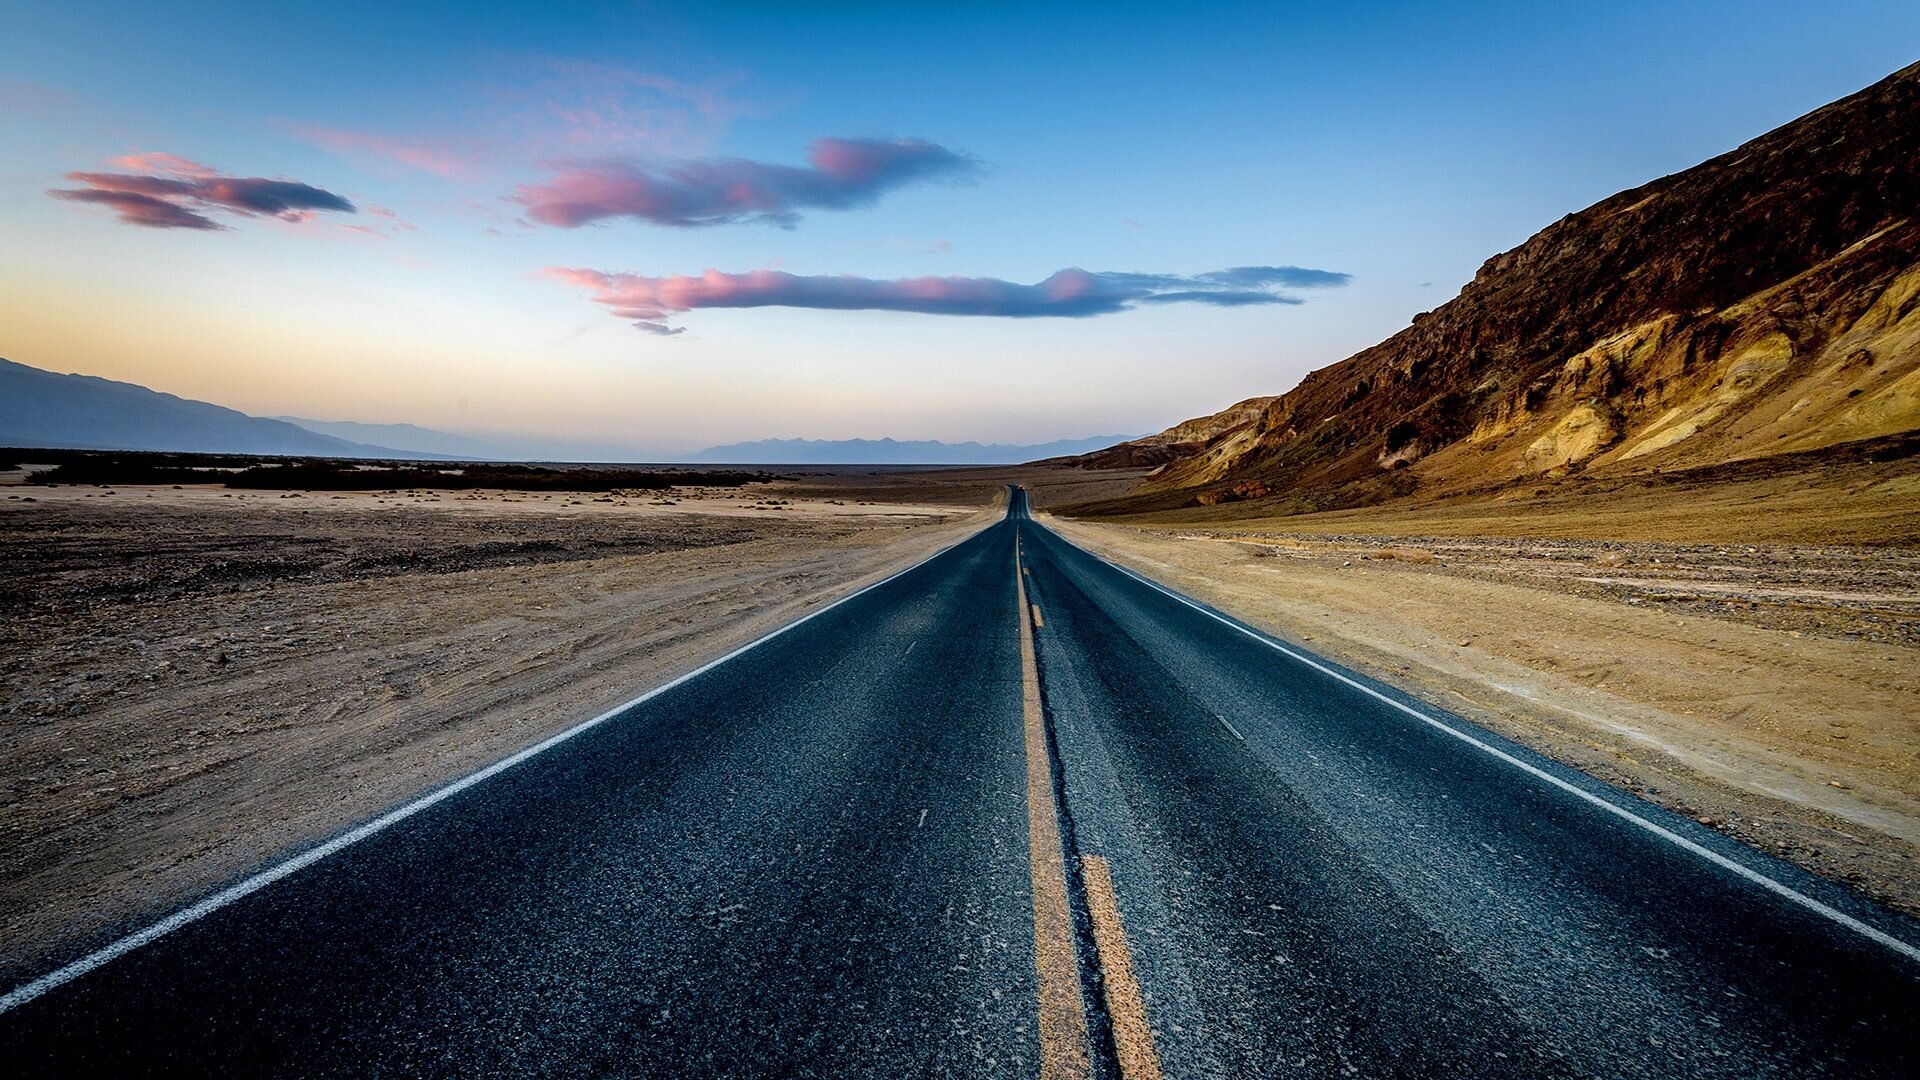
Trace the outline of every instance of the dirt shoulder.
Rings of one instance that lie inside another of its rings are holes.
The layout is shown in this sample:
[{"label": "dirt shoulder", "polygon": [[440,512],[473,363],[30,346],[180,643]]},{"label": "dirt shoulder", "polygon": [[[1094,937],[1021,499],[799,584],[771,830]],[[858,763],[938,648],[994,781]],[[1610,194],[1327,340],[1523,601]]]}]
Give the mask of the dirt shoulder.
[{"label": "dirt shoulder", "polygon": [[989,524],[998,514],[991,489],[952,491],[948,505],[797,498],[767,489],[625,499],[499,493],[235,495],[216,489],[14,489],[29,499],[0,500],[0,550],[8,567],[0,603],[0,975],[22,974],[46,957],[166,912],[219,884],[624,701],[847,592],[905,567]]},{"label": "dirt shoulder", "polygon": [[1046,523],[1083,546],[1275,633],[1426,698],[1551,756],[1912,913],[1920,911],[1920,633],[1920,551],[1522,540],[1460,537],[1320,536],[1246,530],[1197,532],[1046,518]]}]

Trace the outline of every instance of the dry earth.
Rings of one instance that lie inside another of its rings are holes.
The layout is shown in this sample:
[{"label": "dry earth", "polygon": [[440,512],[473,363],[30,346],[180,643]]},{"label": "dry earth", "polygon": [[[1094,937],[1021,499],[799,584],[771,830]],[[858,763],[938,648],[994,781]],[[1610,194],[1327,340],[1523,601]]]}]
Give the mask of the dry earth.
[{"label": "dry earth", "polygon": [[[1739,462],[1710,468],[1604,476],[1586,474],[1495,486],[1483,490],[1439,496],[1421,494],[1343,509],[1317,510],[1305,498],[1152,509],[1151,502],[1124,490],[1111,497],[1079,481],[1060,490],[1087,493],[1055,502],[1081,515],[1098,515],[1117,522],[1201,528],[1264,529],[1321,534],[1512,536],[1703,543],[1834,544],[1875,547],[1920,547],[1920,454],[1898,446],[1890,457],[1855,445],[1817,453]],[[1067,470],[1034,470],[1033,482],[1048,490],[1066,476]]]},{"label": "dry earth", "polygon": [[1914,914],[1920,910],[1920,551],[1909,549],[1446,537],[1337,536],[1246,530],[1193,531],[1051,519],[1047,522],[1077,543],[1293,641],[1432,700],[1511,738]]},{"label": "dry earth", "polygon": [[[24,971],[56,951],[119,932],[296,849],[625,700],[859,586],[904,567],[992,522],[996,495],[990,485],[952,484],[807,499],[779,485],[631,497],[489,492],[346,494],[7,486],[0,507],[0,857],[0,976]],[[903,493],[938,493],[941,505],[902,501]]]},{"label": "dry earth", "polygon": [[[1141,473],[1023,468],[952,471],[831,470],[771,485],[622,496],[481,492],[303,493],[0,486],[0,905],[0,975],[117,931],[616,703],[990,523],[1000,483],[1028,483],[1042,508],[1123,493]],[[1120,525],[1049,519],[1075,541],[1583,768],[1917,914],[1920,906],[1920,561],[1899,473],[1845,476],[1859,510],[1797,508],[1781,477],[1688,492],[1685,503],[1623,490],[1598,503],[1552,492],[1523,507],[1508,502],[1255,520]],[[1875,547],[1836,542],[1865,531]]]}]

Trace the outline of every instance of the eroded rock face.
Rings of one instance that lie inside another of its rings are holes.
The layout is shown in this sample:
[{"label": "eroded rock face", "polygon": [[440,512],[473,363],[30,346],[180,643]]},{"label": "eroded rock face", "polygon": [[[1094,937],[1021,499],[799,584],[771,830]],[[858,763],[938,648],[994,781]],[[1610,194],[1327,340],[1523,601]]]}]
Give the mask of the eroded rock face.
[{"label": "eroded rock face", "polygon": [[1195,496],[1193,501],[1198,505],[1207,506],[1217,505],[1226,502],[1232,502],[1263,498],[1274,493],[1272,489],[1265,484],[1257,481],[1242,481],[1222,488],[1204,491]]},{"label": "eroded rock face", "polygon": [[1258,422],[1276,397],[1269,396],[1247,399],[1217,413],[1184,421],[1157,434],[1134,440],[1070,460],[1084,468],[1105,469],[1160,466],[1202,452],[1214,441],[1226,434],[1242,430]]},{"label": "eroded rock face", "polygon": [[1815,448],[1920,429],[1920,68],[1919,64],[1694,168],[1614,196],[1547,227],[1519,247],[1488,260],[1458,296],[1379,345],[1312,374],[1285,396],[1248,401],[1131,445],[1161,466],[1143,488],[1214,496],[1252,480],[1276,494],[1350,490],[1360,499],[1383,470],[1408,472],[1427,491],[1508,482],[1561,471],[1690,467]]}]

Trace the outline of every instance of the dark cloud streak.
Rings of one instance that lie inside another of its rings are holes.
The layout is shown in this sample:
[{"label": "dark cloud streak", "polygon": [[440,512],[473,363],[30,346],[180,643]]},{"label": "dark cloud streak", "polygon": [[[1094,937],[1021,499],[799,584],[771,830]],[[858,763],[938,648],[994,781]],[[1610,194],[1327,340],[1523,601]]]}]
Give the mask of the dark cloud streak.
[{"label": "dark cloud streak", "polygon": [[[1126,311],[1140,304],[1196,303],[1218,307],[1303,303],[1301,299],[1276,290],[1283,281],[1312,281],[1319,287],[1346,283],[1347,274],[1290,267],[1249,267],[1192,276],[1065,269],[1031,285],[984,277],[936,277],[877,279],[849,276],[802,276],[769,269],[734,275],[710,270],[699,276],[656,277],[550,266],[547,275],[591,292],[593,301],[650,333],[678,333],[665,320],[690,310],[716,308],[787,307],[826,310],[875,310],[942,315],[1018,318],[1043,317],[1081,318]],[[1264,288],[1212,287],[1223,281],[1263,283]]]},{"label": "dark cloud streak", "polygon": [[319,212],[355,213],[355,205],[340,195],[295,180],[223,176],[206,167],[168,155],[152,154],[122,159],[122,163],[141,163],[162,171],[148,173],[74,172],[65,177],[85,187],[48,190],[54,198],[113,207],[123,223],[153,228],[224,229],[223,225],[200,211],[214,209],[245,216],[266,216],[299,223]]},{"label": "dark cloud streak", "polygon": [[1283,294],[1253,291],[1213,290],[1183,290],[1181,291],[1157,292],[1139,297],[1139,302],[1160,304],[1190,302],[1222,307],[1230,307],[1269,304],[1299,305],[1305,302],[1301,298]]},{"label": "dark cloud streak", "polygon": [[1352,278],[1346,273],[1293,266],[1245,266],[1197,275],[1196,280],[1218,285],[1248,288],[1316,288],[1345,286]]},{"label": "dark cloud streak", "polygon": [[107,206],[114,209],[123,223],[159,228],[180,228],[215,231],[225,228],[209,218],[185,207],[158,197],[129,191],[86,189],[69,190],[55,189],[47,193],[53,197],[71,201]]}]

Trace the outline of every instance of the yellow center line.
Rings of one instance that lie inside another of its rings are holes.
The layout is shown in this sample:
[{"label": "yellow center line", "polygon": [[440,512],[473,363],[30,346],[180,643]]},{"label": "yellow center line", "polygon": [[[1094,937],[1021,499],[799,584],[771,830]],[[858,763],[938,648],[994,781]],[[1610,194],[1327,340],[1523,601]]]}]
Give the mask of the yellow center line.
[{"label": "yellow center line", "polygon": [[1034,628],[1043,628],[1045,624],[1037,604],[1030,604],[1031,609]]},{"label": "yellow center line", "polygon": [[[1079,1080],[1092,1077],[1088,1030],[1077,965],[1062,846],[1040,693],[1032,627],[1026,618],[1020,618],[1022,689],[1027,768],[1031,882],[1033,901],[1041,1077],[1045,1080]],[[1016,573],[1020,613],[1029,609],[1023,574]],[[1016,569],[1020,568],[1018,543],[1016,539]]]},{"label": "yellow center line", "polygon": [[1087,899],[1091,925],[1102,976],[1103,995],[1111,1026],[1120,1073],[1124,1080],[1159,1080],[1161,1070],[1141,991],[1133,970],[1131,954],[1126,939],[1107,861],[1099,856],[1087,855],[1081,858],[1082,880]]}]

